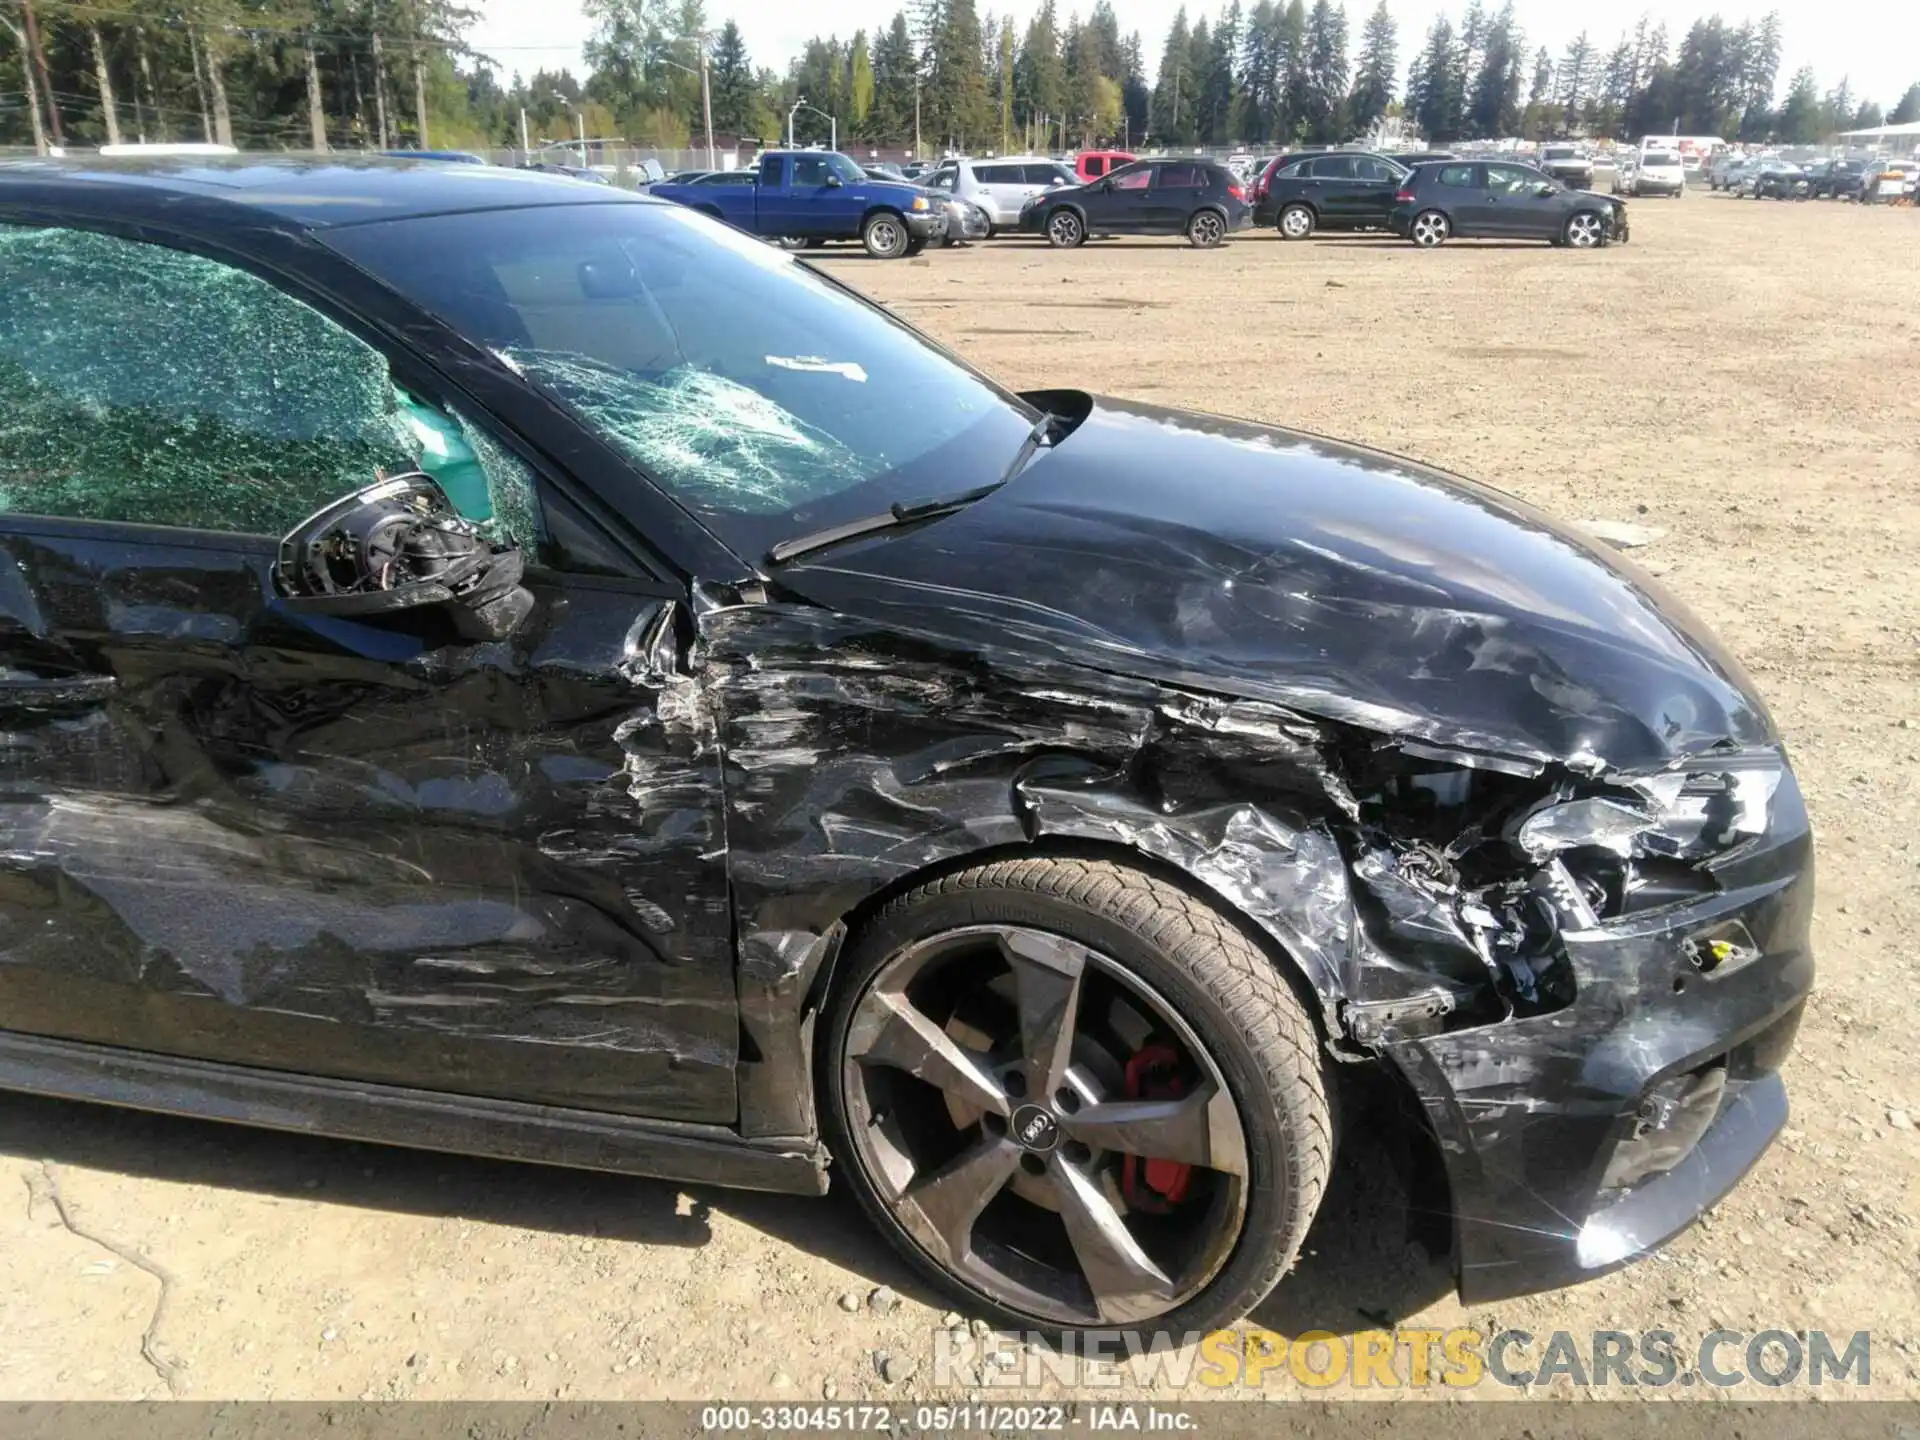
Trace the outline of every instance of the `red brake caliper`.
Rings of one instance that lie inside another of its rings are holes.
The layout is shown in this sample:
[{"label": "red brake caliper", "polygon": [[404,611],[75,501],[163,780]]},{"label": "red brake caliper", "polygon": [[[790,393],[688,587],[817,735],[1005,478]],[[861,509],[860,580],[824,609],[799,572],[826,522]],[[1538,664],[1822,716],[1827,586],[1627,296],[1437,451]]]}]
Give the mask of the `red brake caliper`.
[{"label": "red brake caliper", "polygon": [[[1191,1166],[1185,1163],[1125,1154],[1122,1158],[1121,1190],[1130,1207],[1149,1213],[1166,1213],[1186,1196],[1191,1182]],[[1180,1054],[1167,1044],[1150,1043],[1129,1058],[1125,1068],[1125,1089],[1129,1099],[1177,1099],[1185,1088],[1178,1072]]]}]

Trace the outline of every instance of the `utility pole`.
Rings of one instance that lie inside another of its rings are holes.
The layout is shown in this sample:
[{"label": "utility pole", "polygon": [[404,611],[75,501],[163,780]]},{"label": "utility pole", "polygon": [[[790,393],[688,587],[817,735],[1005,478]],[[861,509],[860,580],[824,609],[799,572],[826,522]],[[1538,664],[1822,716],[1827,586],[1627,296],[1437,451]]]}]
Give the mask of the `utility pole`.
[{"label": "utility pole", "polygon": [[711,100],[709,56],[703,39],[700,52],[703,107],[707,144],[708,169],[717,169]]},{"label": "utility pole", "polygon": [[914,156],[916,161],[922,159],[921,124],[921,81],[917,74],[915,80],[914,113]]},{"label": "utility pole", "polygon": [[65,144],[57,101],[55,97],[39,33],[32,0],[21,0],[25,28],[33,63],[38,72],[41,92],[45,100],[53,145],[63,148]]},{"label": "utility pole", "polygon": [[519,127],[521,156],[523,160],[530,158],[530,149],[527,110],[522,106],[519,110]]}]

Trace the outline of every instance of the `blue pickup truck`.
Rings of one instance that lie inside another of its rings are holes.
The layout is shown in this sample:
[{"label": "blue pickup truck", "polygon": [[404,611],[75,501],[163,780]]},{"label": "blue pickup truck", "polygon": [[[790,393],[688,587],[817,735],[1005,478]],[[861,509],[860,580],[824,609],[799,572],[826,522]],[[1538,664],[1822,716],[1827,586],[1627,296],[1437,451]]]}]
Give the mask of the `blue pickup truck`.
[{"label": "blue pickup truck", "polygon": [[807,150],[763,152],[756,170],[736,183],[655,184],[649,193],[699,210],[766,239],[817,241],[857,238],[874,258],[891,259],[913,254],[945,234],[947,214],[943,200],[912,184],[874,179],[851,159],[839,152]]}]

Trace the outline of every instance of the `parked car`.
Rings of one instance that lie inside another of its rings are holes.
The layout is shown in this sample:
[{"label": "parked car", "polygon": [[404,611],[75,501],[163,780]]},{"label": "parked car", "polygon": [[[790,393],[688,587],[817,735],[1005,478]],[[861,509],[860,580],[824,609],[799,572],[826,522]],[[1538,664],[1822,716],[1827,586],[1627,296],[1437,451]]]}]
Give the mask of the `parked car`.
[{"label": "parked car", "polygon": [[942,195],[941,199],[948,209],[948,221],[944,243],[950,246],[988,238],[993,234],[993,227],[986,213],[977,206],[949,195]]},{"label": "parked car", "polygon": [[1227,1326],[1288,1272],[1357,1110],[1330,1101],[1349,1075],[1384,1087],[1447,1173],[1423,1194],[1469,1304],[1595,1276],[1665,1243],[1734,1186],[1786,1123],[1782,1070],[1811,984],[1812,838],[1778,731],[1736,661],[1644,571],[1500,492],[1328,438],[1060,390],[1011,394],[825,276],[683,206],[552,180],[256,157],[197,166],[0,163],[0,366],[10,394],[0,526],[17,624],[0,630],[8,801],[0,815],[0,1086],[350,1138],[810,1195],[842,1183],[915,1269],[1008,1330]]},{"label": "parked car", "polygon": [[1082,151],[1074,157],[1073,170],[1076,177],[1082,183],[1098,180],[1122,166],[1132,163],[1136,158],[1134,154],[1120,150]]},{"label": "parked car", "polygon": [[1809,198],[1857,199],[1862,185],[1862,178],[1872,167],[1874,162],[1865,157],[1854,156],[1833,158],[1807,167]]},{"label": "parked car", "polygon": [[1594,166],[1591,156],[1575,145],[1548,144],[1542,148],[1537,168],[1570,188],[1591,190],[1594,174]]},{"label": "parked car", "polygon": [[749,183],[743,185],[655,184],[652,194],[689,207],[766,238],[810,242],[858,239],[872,257],[890,259],[917,253],[930,241],[945,238],[947,208],[922,188],[905,182],[872,179],[848,156],[835,151],[764,151]]},{"label": "parked car", "polygon": [[1684,195],[1686,184],[1682,156],[1674,151],[1646,150],[1629,155],[1616,172],[1613,194],[1639,198],[1656,195],[1664,195],[1678,198]]},{"label": "parked car", "polygon": [[1724,149],[1714,155],[1707,168],[1707,182],[1711,191],[1732,190],[1737,188],[1739,174],[1748,162],[1747,157]]},{"label": "parked car", "polygon": [[991,160],[955,159],[944,162],[935,170],[918,183],[948,193],[986,213],[992,231],[1017,228],[1027,202],[1051,189],[1071,187],[1077,183],[1073,170],[1061,162],[1038,156],[1014,156]]},{"label": "parked car", "polygon": [[1627,211],[1623,201],[1568,187],[1539,169],[1515,163],[1453,161],[1416,165],[1396,195],[1390,228],[1424,248],[1437,247],[1450,238],[1529,238],[1574,248],[1593,248],[1628,239]]},{"label": "parked car", "polygon": [[1185,235],[1196,248],[1213,248],[1252,220],[1243,187],[1222,165],[1199,159],[1171,159],[1134,162],[1100,180],[1076,187],[1049,191],[1029,202],[1018,219],[1021,232],[1043,234],[1056,248],[1072,248],[1095,234]]},{"label": "parked car", "polygon": [[1280,171],[1302,159],[1312,156],[1331,153],[1326,147],[1310,147],[1279,154],[1265,161],[1250,187],[1250,202],[1254,209],[1253,222],[1257,227],[1264,228],[1275,226],[1278,220],[1278,207],[1272,195],[1272,182]]},{"label": "parked car", "polygon": [[1400,184],[1410,171],[1381,156],[1357,152],[1338,152],[1305,157],[1280,168],[1269,181],[1266,204],[1283,239],[1303,240],[1318,230],[1386,229]]},{"label": "parked car", "polygon": [[1859,194],[1864,203],[1891,203],[1902,198],[1914,198],[1917,180],[1920,176],[1920,165],[1911,161],[1890,161],[1877,161],[1862,175]]},{"label": "parked car", "polygon": [[1808,178],[1800,165],[1780,158],[1767,158],[1761,160],[1742,174],[1739,193],[1756,198],[1805,199],[1809,192]]}]

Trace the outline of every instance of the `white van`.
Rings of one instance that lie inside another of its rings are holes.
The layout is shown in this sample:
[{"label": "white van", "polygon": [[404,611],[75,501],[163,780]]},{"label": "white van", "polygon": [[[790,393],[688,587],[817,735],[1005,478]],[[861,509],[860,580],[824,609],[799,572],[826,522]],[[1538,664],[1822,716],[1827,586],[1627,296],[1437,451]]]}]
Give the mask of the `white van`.
[{"label": "white van", "polygon": [[1685,189],[1683,159],[1678,151],[1661,148],[1642,148],[1632,169],[1623,178],[1625,193],[1636,198],[1651,195],[1683,196]]}]

